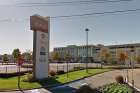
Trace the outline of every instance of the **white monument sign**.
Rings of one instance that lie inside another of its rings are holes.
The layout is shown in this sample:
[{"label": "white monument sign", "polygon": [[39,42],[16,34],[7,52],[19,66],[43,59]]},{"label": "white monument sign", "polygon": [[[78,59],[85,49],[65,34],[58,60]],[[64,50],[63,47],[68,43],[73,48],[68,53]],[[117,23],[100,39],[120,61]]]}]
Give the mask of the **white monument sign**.
[{"label": "white monument sign", "polygon": [[38,15],[34,15],[30,17],[30,20],[31,30],[35,31],[34,32],[33,47],[33,59],[34,67],[33,71],[34,73],[34,77],[37,79],[41,79],[49,77],[48,76],[49,62],[48,58],[49,60],[49,29],[50,31],[49,27],[50,21],[49,17],[42,17]]}]

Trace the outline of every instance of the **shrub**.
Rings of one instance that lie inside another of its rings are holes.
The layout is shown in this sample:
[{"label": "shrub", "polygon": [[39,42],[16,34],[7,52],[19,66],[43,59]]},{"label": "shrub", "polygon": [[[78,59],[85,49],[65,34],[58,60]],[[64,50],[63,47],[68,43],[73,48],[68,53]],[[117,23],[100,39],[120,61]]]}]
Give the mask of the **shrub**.
[{"label": "shrub", "polygon": [[27,73],[29,74],[26,74],[25,78],[22,80],[25,82],[34,82],[35,80],[33,76],[34,75]]},{"label": "shrub", "polygon": [[86,85],[82,86],[75,92],[78,93],[102,93],[96,89],[92,89],[90,86]]},{"label": "shrub", "polygon": [[74,67],[75,72],[77,70],[83,70],[85,68],[83,67]]},{"label": "shrub", "polygon": [[112,61],[110,62],[112,65],[116,65],[117,63],[117,61]]},{"label": "shrub", "polygon": [[33,65],[31,64],[25,64],[21,66],[24,68],[33,68]]},{"label": "shrub", "polygon": [[[18,76],[20,74],[18,72],[15,72],[11,73],[0,73],[0,77],[3,78],[8,78]],[[20,75],[25,75],[26,72],[27,74],[27,71],[22,71],[21,70]]]},{"label": "shrub", "polygon": [[99,88],[100,91],[102,91],[102,93],[133,93],[132,90],[132,88],[126,84],[112,83],[113,84],[105,85]]},{"label": "shrub", "polygon": [[52,70],[48,73],[52,76],[55,76],[56,74],[56,72]]},{"label": "shrub", "polygon": [[124,79],[123,76],[119,75],[115,77],[116,82],[122,84],[124,83]]},{"label": "shrub", "polygon": [[59,70],[57,73],[57,75],[64,74],[65,73],[64,70]]}]

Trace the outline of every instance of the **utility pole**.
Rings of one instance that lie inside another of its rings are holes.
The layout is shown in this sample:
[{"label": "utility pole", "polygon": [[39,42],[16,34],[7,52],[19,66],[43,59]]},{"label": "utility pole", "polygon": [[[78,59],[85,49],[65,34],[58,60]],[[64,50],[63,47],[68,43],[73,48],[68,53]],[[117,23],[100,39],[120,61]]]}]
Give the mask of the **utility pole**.
[{"label": "utility pole", "polygon": [[[129,80],[129,75],[128,71],[129,69],[129,65],[127,61],[125,61],[126,73],[126,81],[128,84]],[[125,50],[126,54],[128,54],[127,51],[128,47],[126,45]]]},{"label": "utility pole", "polygon": [[88,73],[88,35],[89,29],[87,28],[85,29],[86,33],[86,73]]},{"label": "utility pole", "polygon": [[131,70],[132,74],[131,72],[132,77],[132,81],[133,93],[134,93],[134,64],[133,60],[134,62],[133,58],[135,50],[133,46],[132,45],[130,52],[131,50]]}]

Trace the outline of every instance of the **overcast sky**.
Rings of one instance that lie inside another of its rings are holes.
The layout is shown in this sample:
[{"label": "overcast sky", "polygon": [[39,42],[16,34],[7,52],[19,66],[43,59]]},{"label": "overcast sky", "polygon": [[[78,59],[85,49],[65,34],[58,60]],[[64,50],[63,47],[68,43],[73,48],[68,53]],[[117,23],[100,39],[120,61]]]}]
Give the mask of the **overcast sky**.
[{"label": "overcast sky", "polygon": [[[112,3],[112,2],[101,3],[97,3],[79,4],[75,3],[68,5],[64,4],[66,5],[50,6],[46,6],[48,5],[43,6],[41,5],[37,6],[33,6],[27,3],[50,3],[61,2],[65,1],[66,2],[70,2],[70,0],[1,0],[0,7],[0,12],[1,10],[0,17],[0,54],[9,53],[7,54],[11,53],[14,48],[19,48],[22,52],[28,50],[28,49],[32,50],[33,33],[34,32],[30,31],[29,17],[34,14],[38,14],[42,16],[52,16],[50,17],[65,15],[85,14],[89,13],[106,12],[112,11],[121,10],[140,9],[140,0],[136,0],[124,1]],[[50,38],[50,50],[51,50],[55,47],[57,47],[76,44],[77,45],[81,45],[85,44],[85,28],[89,28],[90,29],[89,34],[89,43],[92,44],[103,44],[107,45],[114,44],[135,43],[140,43],[140,11],[135,11],[137,12],[120,13],[112,14],[96,15],[80,17],[62,18],[51,19]],[[74,1],[80,1],[78,0],[71,0]],[[116,1],[114,0],[109,0],[112,1]],[[82,0],[85,1],[87,0]]]}]

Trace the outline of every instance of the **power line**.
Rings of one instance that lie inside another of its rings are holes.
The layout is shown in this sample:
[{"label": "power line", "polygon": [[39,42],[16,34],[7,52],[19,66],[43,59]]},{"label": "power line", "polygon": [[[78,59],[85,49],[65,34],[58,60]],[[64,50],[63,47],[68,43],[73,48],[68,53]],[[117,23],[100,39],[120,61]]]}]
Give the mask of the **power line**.
[{"label": "power line", "polygon": [[[124,10],[122,10],[111,11],[103,12],[97,12],[93,13],[81,14],[70,15],[58,16],[52,16],[49,18],[54,19],[67,18],[80,17],[88,16],[101,15],[110,14],[123,13],[127,13],[131,12],[132,13],[133,12],[140,11],[140,8],[136,9]],[[0,22],[17,22],[28,21],[31,19],[27,18],[25,19],[21,19],[23,20],[19,19],[21,20],[16,19],[12,20],[14,19],[1,19]]]},{"label": "power line", "polygon": [[59,6],[72,5],[77,4],[75,5],[80,4],[89,4],[102,3],[112,3],[125,2],[134,1],[132,0],[90,0],[86,1],[88,0],[84,0],[82,1],[75,1],[63,2],[59,2],[45,3],[46,2],[39,3],[35,2],[37,3],[29,2],[31,3],[18,3],[11,5],[12,4],[6,5],[0,5],[1,6],[9,6],[22,7],[37,7],[35,6],[40,7],[54,6]]},{"label": "power line", "polygon": [[87,1],[78,1],[64,2],[59,2],[45,3],[18,3],[21,4],[70,4],[79,3],[77,4],[82,3],[91,3],[91,2],[95,3],[99,3],[110,2],[114,2],[127,1],[133,1],[131,0],[87,0],[89,1],[85,0]]},{"label": "power line", "polygon": [[120,13],[124,13],[133,12],[140,11],[140,9],[132,9],[128,10],[120,10],[114,11],[100,12],[93,13],[81,14],[69,15],[63,16],[59,16],[49,17],[54,19],[61,18],[67,18],[76,17],[89,16],[98,15],[111,14]]},{"label": "power line", "polygon": [[134,0],[90,0],[88,1],[77,1],[65,2],[61,2],[47,3],[19,3],[18,5],[21,7],[28,7],[41,6],[62,6],[67,5],[80,4],[88,4],[101,3],[115,3],[120,2],[124,2],[128,1],[126,2],[132,1]]}]

